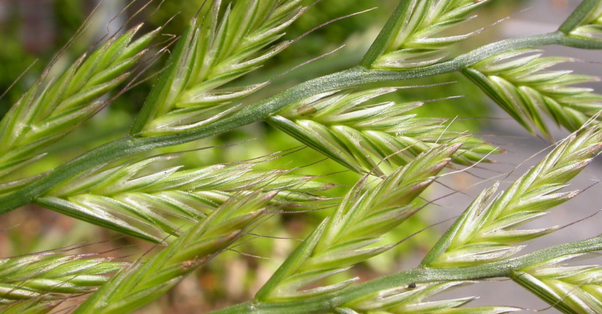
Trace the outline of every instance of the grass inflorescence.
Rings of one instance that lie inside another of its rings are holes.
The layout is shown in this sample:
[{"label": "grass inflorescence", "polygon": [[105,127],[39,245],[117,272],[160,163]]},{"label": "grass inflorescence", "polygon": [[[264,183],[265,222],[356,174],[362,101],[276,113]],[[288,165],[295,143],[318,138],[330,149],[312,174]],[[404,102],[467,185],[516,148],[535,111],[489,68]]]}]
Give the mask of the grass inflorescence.
[{"label": "grass inflorescence", "polygon": [[[449,313],[497,314],[522,310],[511,306],[468,306],[477,296],[442,299],[441,293],[491,278],[507,277],[564,313],[593,313],[602,311],[600,265],[570,266],[567,261],[602,250],[602,237],[559,245],[519,256],[528,241],[556,232],[561,227],[522,228],[580,193],[567,189],[571,180],[597,157],[602,147],[602,130],[599,125],[602,97],[580,84],[596,82],[599,78],[549,68],[576,60],[564,57],[542,57],[538,46],[558,45],[601,50],[602,0],[584,0],[556,32],[504,40],[458,54],[452,49],[482,32],[480,28],[464,31],[456,27],[477,18],[472,14],[495,0],[409,0],[400,2],[357,66],[303,82],[287,81],[288,72],[275,78],[263,76],[261,69],[282,61],[282,52],[294,44],[300,47],[307,38],[343,19],[328,21],[293,40],[286,36],[296,22],[326,4],[302,0],[204,0],[178,37],[153,46],[163,27],[140,35],[142,24],[110,38],[60,71],[49,67],[0,121],[0,215],[30,203],[99,227],[153,245],[146,253],[125,256],[127,262],[97,255],[46,251],[0,259],[0,313],[47,313],[54,309],[81,313],[132,313],[153,302],[198,269],[218,265],[225,252],[239,252],[263,274],[263,265],[251,258],[264,254],[275,267],[243,302],[215,311],[219,313],[334,313],[338,314]],[[429,209],[426,191],[451,169],[464,173],[475,167],[486,167],[502,150],[443,116],[424,116],[425,103],[456,99],[456,95],[430,96],[432,90],[443,90],[446,84],[417,84],[415,80],[456,72],[464,75],[501,107],[529,132],[552,137],[546,116],[573,133],[557,143],[549,153],[502,192],[498,182],[483,190],[436,242],[418,266],[373,279],[356,270],[377,258],[388,259],[405,239],[400,236],[418,211]],[[124,135],[43,173],[36,168],[54,142],[61,141],[130,88],[135,90],[144,81],[136,71],[157,71],[141,109]],[[279,130],[310,149],[279,154],[267,128]],[[263,89],[279,79],[294,86],[266,95]],[[284,166],[277,164],[285,155],[324,158],[329,161],[295,160]],[[242,134],[259,138],[229,151],[230,143]],[[219,161],[197,148],[201,139],[217,144],[209,149]],[[286,213],[295,212],[306,220],[300,229]],[[60,309],[62,303],[80,298],[84,302]],[[266,123],[226,134],[254,122]],[[248,285],[246,275],[240,275],[237,284]],[[163,66],[159,65],[162,53],[170,54]],[[283,246],[262,245],[277,241],[288,243]],[[345,182],[334,182],[339,174]]]}]

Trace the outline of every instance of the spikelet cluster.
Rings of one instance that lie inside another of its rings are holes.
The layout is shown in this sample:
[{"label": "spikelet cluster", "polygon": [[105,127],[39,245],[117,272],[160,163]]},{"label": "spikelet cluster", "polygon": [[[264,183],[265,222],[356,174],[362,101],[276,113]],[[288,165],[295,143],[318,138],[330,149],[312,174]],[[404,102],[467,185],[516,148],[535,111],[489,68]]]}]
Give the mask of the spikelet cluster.
[{"label": "spikelet cluster", "polygon": [[474,10],[489,0],[476,1],[472,0],[409,0],[401,3],[394,15],[396,25],[388,25],[384,28],[390,27],[390,33],[384,33],[376,42],[386,39],[386,44],[381,49],[381,53],[369,66],[373,68],[388,69],[405,69],[430,65],[439,61],[450,53],[450,46],[466,39],[480,32],[479,30],[464,34],[436,36],[459,24],[470,20],[475,16],[467,16]]},{"label": "spikelet cluster", "polygon": [[305,8],[300,5],[301,0],[286,1],[280,0],[261,0],[235,1],[223,9],[222,0],[208,0],[198,18],[193,20],[174,51],[161,80],[150,94],[138,119],[132,130],[132,134],[142,134],[146,136],[162,134],[171,134],[200,127],[234,112],[231,103],[256,91],[268,83],[264,83],[235,87],[222,87],[227,83],[258,68],[266,61],[290,45],[290,41],[272,44],[284,35],[284,30],[304,12]]},{"label": "spikelet cluster", "polygon": [[228,165],[220,164],[211,166],[185,170],[178,166],[159,169],[153,169],[153,164],[165,162],[178,156],[173,155],[153,157],[87,173],[57,187],[46,195],[36,200],[38,204],[64,214],[130,235],[154,242],[158,242],[168,234],[177,236],[185,226],[202,220],[218,207],[234,195],[242,196],[259,190],[268,191],[282,191],[273,200],[282,207],[290,206],[323,199],[312,192],[328,189],[331,185],[314,181],[312,176],[293,175],[284,170],[261,171],[253,170],[253,165],[244,163]]},{"label": "spikelet cluster", "polygon": [[445,119],[419,118],[407,111],[422,105],[422,102],[403,103],[387,102],[371,104],[369,100],[398,90],[392,87],[361,91],[351,91],[329,92],[289,105],[275,115],[268,118],[267,122],[346,167],[360,173],[371,171],[378,175],[382,175],[386,172],[381,168],[385,165],[402,166],[407,164],[418,155],[442,144],[464,143],[455,156],[454,162],[468,164],[481,160],[484,155],[494,152],[496,148],[479,139],[473,138],[466,134],[447,130]]},{"label": "spikelet cluster", "polygon": [[571,58],[559,57],[542,57],[539,50],[526,49],[507,52],[487,58],[464,70],[465,74],[480,87],[497,103],[517,121],[533,134],[538,130],[546,137],[551,138],[549,130],[544,119],[545,114],[555,122],[571,131],[577,130],[588,120],[602,110],[602,96],[592,93],[592,88],[578,87],[572,85],[600,81],[597,77],[571,74],[572,71],[546,70],[551,67],[562,63],[575,61]]},{"label": "spikelet cluster", "polygon": [[538,229],[518,229],[521,225],[545,215],[548,210],[565,202],[577,195],[578,191],[563,192],[569,181],[588,165],[599,152],[602,147],[602,130],[595,126],[582,131],[581,134],[573,134],[561,142],[539,163],[513,183],[507,190],[496,195],[499,183],[483,191],[440,240],[423,261],[423,265],[431,267],[461,267],[506,259],[520,251],[525,246],[517,244],[554,232],[558,226]]},{"label": "spikelet cluster", "polygon": [[581,254],[574,254],[560,257],[526,267],[513,273],[512,279],[528,290],[532,292],[552,306],[564,313],[598,313],[602,312],[602,269],[599,265],[591,265],[569,266],[565,264],[569,261],[584,256]]},{"label": "spikelet cluster", "polygon": [[12,304],[0,307],[1,313],[6,314],[45,314],[50,312],[63,302],[60,300],[47,300],[42,301],[37,298],[33,298],[16,302]]},{"label": "spikelet cluster", "polygon": [[140,260],[116,275],[75,310],[74,314],[130,313],[150,303],[155,299],[170,289],[187,275],[196,270],[237,241],[256,221],[265,211],[269,200],[275,196],[276,192],[255,193],[232,200],[223,204],[204,221],[195,225],[155,256],[145,261]]},{"label": "spikelet cluster", "polygon": [[441,146],[420,155],[405,167],[399,169],[373,187],[366,187],[364,182],[359,183],[349,191],[332,217],[323,221],[316,229],[290,256],[258,293],[255,298],[260,301],[277,301],[290,300],[313,296],[341,289],[355,282],[358,278],[348,280],[330,285],[311,288],[306,287],[332,275],[345,271],[354,265],[389,249],[393,246],[380,243],[381,236],[400,224],[422,207],[412,201],[436,179],[436,175],[451,161],[451,157],[458,149],[460,144],[448,146]]},{"label": "spikelet cluster", "polygon": [[[110,260],[112,259],[83,255],[66,255],[59,252],[44,252],[18,257],[0,259],[0,312],[4,313],[9,312],[20,313],[16,310],[34,313],[39,310],[50,310],[67,296],[89,293],[110,279],[107,275],[122,269],[127,264]],[[37,306],[38,302],[44,306]]]},{"label": "spikelet cluster", "polygon": [[48,77],[35,83],[10,110],[0,122],[0,177],[43,157],[43,149],[71,131],[107,105],[107,100],[102,98],[130,77],[130,70],[146,52],[146,48],[160,30],[156,30],[142,36],[136,40],[132,40],[141,25],[119,36],[109,39],[88,57],[82,56],[69,67],[62,75],[55,77]]},{"label": "spikelet cluster", "polygon": [[428,314],[499,314],[519,311],[522,309],[511,307],[494,306],[476,307],[462,307],[478,297],[466,297],[453,299],[432,301],[427,299],[437,296],[439,294],[454,288],[470,284],[472,282],[458,282],[450,281],[447,282],[415,283],[407,286],[385,290],[370,294],[349,302],[337,309],[335,313],[346,314],[372,313],[387,314],[400,314],[405,313]]}]

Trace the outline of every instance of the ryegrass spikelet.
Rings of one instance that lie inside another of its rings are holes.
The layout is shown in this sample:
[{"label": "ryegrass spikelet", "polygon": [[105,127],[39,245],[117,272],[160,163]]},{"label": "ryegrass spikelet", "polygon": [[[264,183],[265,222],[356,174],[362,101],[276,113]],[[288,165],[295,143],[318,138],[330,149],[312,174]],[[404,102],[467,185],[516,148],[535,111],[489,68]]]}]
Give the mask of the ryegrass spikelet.
[{"label": "ryegrass spikelet", "polygon": [[0,310],[3,314],[7,310],[15,311],[17,307],[22,310],[29,308],[28,303],[17,305],[22,301],[34,299],[38,302],[46,303],[45,306],[52,308],[52,305],[70,295],[77,295],[92,292],[110,278],[106,275],[120,270],[124,267],[125,263],[113,261],[109,258],[96,257],[87,255],[67,255],[52,251],[11,258],[0,259]]},{"label": "ryegrass spikelet", "polygon": [[0,312],[3,314],[45,314],[50,312],[56,307],[61,304],[62,300],[42,300],[38,298],[33,298],[12,303],[4,306],[0,306]]},{"label": "ryegrass spikelet", "polygon": [[602,130],[596,126],[591,126],[587,129],[581,130],[580,134],[574,133],[561,142],[538,164],[514,182],[506,191],[494,196],[498,187],[498,183],[482,192],[440,240],[423,261],[423,265],[431,267],[460,267],[505,259],[520,251],[524,246],[515,245],[555,231],[558,227],[522,230],[515,228],[546,214],[546,211],[567,201],[577,195],[577,191],[564,192],[560,191],[567,186],[569,181],[588,165],[599,152],[602,147]]},{"label": "ryegrass spikelet", "polygon": [[64,214],[76,217],[91,223],[157,243],[168,234],[179,235],[182,229],[182,224],[189,225],[203,219],[232,196],[248,194],[258,190],[269,191],[282,191],[274,199],[281,207],[322,200],[312,192],[328,189],[331,185],[314,181],[312,176],[305,176],[288,174],[289,170],[278,170],[264,171],[253,170],[253,165],[244,163],[228,165],[222,164],[185,170],[178,166],[159,169],[152,169],[154,164],[177,158],[176,154],[149,158],[87,173],[61,185],[35,201],[40,205]]},{"label": "ryegrass spikelet", "polygon": [[583,254],[573,254],[532,265],[512,273],[512,279],[519,284],[536,295],[549,304],[564,313],[602,313],[602,267],[595,265],[565,266],[565,263],[573,259],[578,258],[583,256]]},{"label": "ryegrass spikelet", "polygon": [[412,203],[414,199],[435,180],[435,176],[451,161],[451,157],[458,149],[460,144],[448,146],[441,146],[420,155],[412,162],[405,167],[399,169],[373,187],[366,187],[365,182],[361,182],[348,192],[335,213],[330,219],[326,219],[295,251],[257,294],[256,298],[261,301],[275,301],[288,300],[316,295],[342,289],[357,280],[357,278],[329,285],[303,290],[306,286],[345,270],[358,263],[387,250],[393,246],[378,244],[380,237],[404,221],[420,209],[420,205]]},{"label": "ryegrass spikelet", "polygon": [[413,284],[408,286],[385,290],[362,297],[347,303],[336,312],[341,314],[364,313],[400,314],[405,313],[428,314],[458,314],[462,313],[477,314],[497,314],[514,312],[522,310],[518,308],[494,306],[467,308],[461,307],[478,298],[474,297],[467,297],[448,300],[428,301],[427,299],[454,288],[472,283],[470,282],[458,282],[451,281],[447,282],[435,282],[420,284]]},{"label": "ryegrass spikelet", "polygon": [[[481,140],[454,131],[446,130],[445,119],[420,118],[406,112],[424,104],[420,102],[403,103],[387,102],[371,104],[367,101],[382,95],[394,92],[399,88],[390,87],[361,91],[352,91],[330,92],[292,104],[268,119],[267,122],[350,169],[360,173],[372,171],[377,175],[384,175],[381,165],[388,164],[397,166],[405,165],[421,153],[445,143],[464,143],[455,157],[454,162],[465,164],[481,160],[484,154],[492,153],[497,149]],[[384,159],[384,164],[378,165]]]},{"label": "ryegrass spikelet", "polygon": [[449,54],[449,47],[478,33],[480,30],[464,34],[438,37],[432,37],[473,18],[466,16],[489,0],[476,1],[472,0],[409,0],[401,2],[396,11],[367,54],[362,62],[363,66],[374,68],[389,69],[406,69],[434,64]]},{"label": "ryegrass spikelet", "polygon": [[221,87],[227,83],[258,68],[266,61],[290,45],[290,41],[272,45],[277,40],[284,35],[284,30],[306,10],[300,4],[301,0],[286,1],[276,0],[257,0],[237,1],[227,6],[224,11],[221,0],[210,0],[202,10],[198,19],[193,20],[172,55],[166,72],[161,81],[147,99],[142,112],[132,130],[132,134],[141,133],[145,135],[170,134],[199,127],[222,117],[232,112],[231,103],[260,89],[265,83],[236,87]]},{"label": "ryegrass spikelet", "polygon": [[575,75],[568,71],[545,71],[550,67],[566,62],[575,61],[570,58],[558,57],[541,57],[538,50],[527,49],[508,52],[487,58],[463,70],[464,74],[479,86],[497,103],[517,121],[533,134],[537,128],[545,137],[552,138],[543,118],[543,114],[548,115],[558,124],[572,131],[579,129],[585,122],[602,110],[602,96],[591,93],[592,88],[576,87],[572,85],[598,81],[600,78],[584,75]]},{"label": "ryegrass spikelet", "polygon": [[44,156],[43,149],[55,141],[67,134],[107,105],[107,100],[101,99],[129,77],[129,71],[145,53],[145,49],[160,30],[156,30],[132,41],[141,24],[118,37],[110,38],[87,58],[83,55],[61,75],[57,77],[44,77],[34,84],[11,109],[0,122],[0,177]]},{"label": "ryegrass spikelet", "polygon": [[230,246],[243,235],[264,211],[270,199],[275,196],[276,192],[268,193],[255,193],[224,203],[205,220],[195,225],[167,247],[155,256],[145,261],[138,261],[113,277],[108,283],[104,285],[75,311],[74,314],[129,313],[148,304],[171,288],[187,275],[211,260],[215,256]]}]

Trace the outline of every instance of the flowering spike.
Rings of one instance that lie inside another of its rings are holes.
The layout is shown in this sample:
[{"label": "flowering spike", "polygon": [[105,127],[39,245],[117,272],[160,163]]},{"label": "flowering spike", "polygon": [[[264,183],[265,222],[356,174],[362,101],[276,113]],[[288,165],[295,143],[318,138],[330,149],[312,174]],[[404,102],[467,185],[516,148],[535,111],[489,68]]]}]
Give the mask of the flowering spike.
[{"label": "flowering spike", "polygon": [[126,263],[116,262],[109,258],[80,255],[68,255],[50,251],[18,257],[0,259],[0,313],[45,313],[44,308],[49,311],[57,305],[65,298],[91,292],[104,283],[109,280],[109,275],[120,270],[125,267]]},{"label": "flowering spike", "polygon": [[183,170],[180,166],[161,169],[152,169],[156,164],[176,157],[174,156],[159,156],[96,170],[61,184],[44,196],[35,200],[38,204],[56,211],[108,228],[153,242],[160,242],[167,234],[179,236],[181,227],[174,224],[173,220],[195,223],[202,220],[218,207],[234,195],[245,195],[258,190],[269,191],[283,191],[272,200],[284,208],[290,208],[300,204],[323,200],[313,192],[329,189],[331,185],[314,181],[312,176],[291,175],[285,170],[260,171],[254,170],[251,164],[219,165]]},{"label": "flowering spike", "polygon": [[257,0],[232,3],[224,9],[221,0],[209,0],[200,13],[198,19],[193,19],[173,52],[165,73],[146,101],[142,112],[131,131],[131,134],[141,134],[145,136],[153,136],[173,134],[186,130],[195,129],[235,113],[233,102],[249,95],[266,86],[267,82],[245,86],[233,87],[222,87],[235,79],[259,68],[268,60],[289,46],[290,41],[273,44],[284,35],[284,30],[307,9],[301,5],[301,0],[286,1],[268,0]]},{"label": "flowering spike", "polygon": [[149,33],[134,41],[133,38],[142,25],[140,25],[119,36],[109,39],[88,57],[82,56],[62,74],[56,77],[49,74],[37,81],[6,114],[0,123],[0,178],[44,156],[43,150],[51,144],[66,135],[106,106],[110,102],[102,98],[130,77],[129,71],[146,53],[145,49],[157,34],[158,30]]},{"label": "flowering spike", "polygon": [[371,104],[368,101],[379,96],[394,92],[399,89],[388,87],[362,91],[350,91],[330,92],[292,104],[284,108],[276,115],[269,117],[267,122],[346,167],[357,172],[374,172],[375,176],[385,174],[383,167],[389,164],[396,166],[405,165],[417,155],[446,143],[464,143],[455,156],[454,162],[464,164],[480,161],[485,155],[498,150],[485,142],[461,133],[446,130],[445,121],[440,119],[418,118],[406,112],[422,105],[418,102],[404,103],[396,103],[390,102]]},{"label": "flowering spike", "polygon": [[541,57],[537,50],[527,49],[508,52],[487,58],[465,69],[463,73],[480,87],[499,105],[524,127],[533,134],[537,128],[545,137],[551,138],[547,125],[543,118],[544,114],[552,118],[555,122],[571,131],[577,130],[588,120],[602,110],[602,96],[591,92],[589,88],[572,87],[572,85],[598,81],[596,77],[569,74],[571,71],[545,71],[549,67],[574,60],[568,58],[550,57]]},{"label": "flowering spike", "polygon": [[452,27],[472,19],[475,16],[466,16],[488,1],[460,0],[410,0],[401,2],[360,64],[368,68],[391,69],[406,69],[425,66],[434,64],[448,55],[450,46],[466,39],[480,32],[480,30],[464,34],[439,37],[434,36]]},{"label": "flowering spike", "polygon": [[582,256],[582,254],[573,254],[534,264],[513,272],[511,278],[516,282],[539,297],[543,300],[563,313],[597,313],[602,312],[602,288],[602,267],[595,265],[565,266],[566,262]]},{"label": "flowering spike", "polygon": [[395,171],[374,187],[366,187],[364,180],[349,191],[332,217],[323,221],[305,241],[300,245],[256,295],[256,299],[262,301],[274,301],[297,300],[305,297],[318,295],[342,289],[358,279],[353,279],[326,286],[310,289],[304,289],[306,286],[345,270],[358,263],[392,248],[394,245],[379,244],[383,235],[403,222],[422,207],[413,201],[433,182],[435,177],[451,160],[451,156],[461,147],[457,144],[448,146],[443,145],[421,154],[411,163]]},{"label": "flowering spike", "polygon": [[123,270],[104,285],[75,310],[75,314],[93,313],[95,314],[132,312],[151,302],[156,298],[167,291],[186,276],[206,263],[238,240],[265,210],[268,202],[276,193],[255,193],[236,200],[232,200],[223,204],[204,221],[196,224],[158,254],[144,262],[140,261]]},{"label": "flowering spike", "polygon": [[514,228],[539,217],[549,209],[563,203],[577,195],[576,192],[558,192],[592,160],[602,149],[602,129],[596,126],[591,126],[573,134],[561,142],[538,164],[517,180],[504,192],[495,195],[499,183],[481,193],[439,241],[422,262],[427,267],[461,267],[506,259],[520,251],[524,246],[518,244],[555,231],[558,227],[540,229],[518,230]]}]

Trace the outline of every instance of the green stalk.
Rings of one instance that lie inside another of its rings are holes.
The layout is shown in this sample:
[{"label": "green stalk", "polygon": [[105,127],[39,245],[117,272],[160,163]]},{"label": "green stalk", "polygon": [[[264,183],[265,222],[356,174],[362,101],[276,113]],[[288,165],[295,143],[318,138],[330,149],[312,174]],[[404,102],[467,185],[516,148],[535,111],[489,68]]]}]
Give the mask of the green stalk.
[{"label": "green stalk", "polygon": [[591,13],[602,1],[602,0],[584,0],[567,19],[559,28],[558,30],[563,33],[568,34],[581,24]]},{"label": "green stalk", "polygon": [[314,95],[328,91],[348,88],[373,83],[387,83],[392,85],[401,81],[454,72],[462,69],[490,56],[506,51],[548,45],[561,45],[586,49],[602,49],[602,41],[569,37],[560,31],[551,33],[504,40],[484,46],[445,62],[421,68],[403,71],[368,70],[359,66],[304,82],[257,103],[249,105],[233,116],[199,128],[178,134],[152,137],[142,137],[128,136],[98,147],[79,157],[58,167],[22,189],[0,198],[0,214],[10,211],[34,201],[56,185],[85,171],[123,157],[130,156],[157,148],[181,144],[233,130],[242,126],[263,120],[288,105]]},{"label": "green stalk", "polygon": [[445,281],[463,281],[502,277],[510,277],[513,271],[531,265],[566,255],[597,251],[602,249],[602,236],[551,247],[509,260],[469,267],[443,269],[420,267],[378,278],[343,290],[313,298],[300,301],[275,303],[260,303],[253,300],[210,313],[215,314],[242,314],[246,313],[261,314],[279,314],[283,313],[292,314],[330,313],[335,308],[361,297],[380,291],[417,283]]},{"label": "green stalk", "polygon": [[368,68],[383,54],[385,49],[393,39],[392,36],[395,30],[400,28],[400,26],[404,21],[403,17],[405,16],[412,1],[407,0],[405,1],[401,1],[371,46],[359,64],[362,66]]}]

